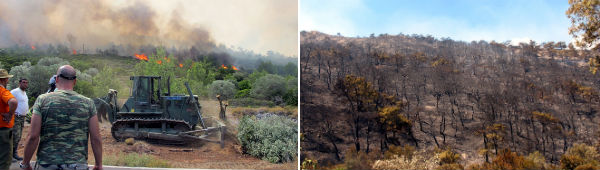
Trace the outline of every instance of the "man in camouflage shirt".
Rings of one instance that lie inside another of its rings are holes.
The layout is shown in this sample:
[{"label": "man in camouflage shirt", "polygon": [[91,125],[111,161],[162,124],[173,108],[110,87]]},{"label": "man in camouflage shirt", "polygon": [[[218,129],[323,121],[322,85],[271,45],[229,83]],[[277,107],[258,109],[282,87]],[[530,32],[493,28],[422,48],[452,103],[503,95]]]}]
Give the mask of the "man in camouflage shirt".
[{"label": "man in camouflage shirt", "polygon": [[91,144],[95,160],[95,164],[94,169],[102,169],[102,149],[97,116],[95,106],[92,100],[73,91],[76,81],[76,72],[74,68],[68,65],[60,67],[57,72],[56,85],[56,89],[54,92],[42,95],[38,97],[33,107],[33,113],[30,131],[25,149],[24,160],[20,164],[21,168],[28,170],[33,168],[30,165],[30,161],[37,147],[37,160],[35,168],[41,170],[52,169],[75,170],[88,169],[87,163],[88,149],[88,134],[91,139]]}]

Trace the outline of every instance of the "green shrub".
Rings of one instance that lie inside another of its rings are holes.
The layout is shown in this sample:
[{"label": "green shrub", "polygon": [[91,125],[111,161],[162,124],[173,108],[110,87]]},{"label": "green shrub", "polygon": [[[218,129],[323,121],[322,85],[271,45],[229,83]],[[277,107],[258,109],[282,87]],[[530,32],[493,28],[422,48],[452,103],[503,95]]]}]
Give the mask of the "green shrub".
[{"label": "green shrub", "polygon": [[74,91],[76,91],[78,93],[87,97],[96,97],[92,95],[94,94],[93,93],[92,89],[94,88],[90,82],[88,81],[78,80],[80,81],[77,81],[75,86],[74,87]]},{"label": "green shrub", "polygon": [[252,85],[252,89],[251,93],[252,97],[260,99],[269,100],[274,100],[277,96],[281,97],[285,94],[286,90],[286,81],[283,77],[276,75],[270,74],[268,74],[264,76],[257,79],[255,83]]},{"label": "green shrub", "polygon": [[23,64],[18,66],[15,66],[10,69],[10,74],[13,75],[13,78],[9,79],[10,80],[8,86],[11,89],[17,88],[19,86],[18,83],[21,78],[25,78],[30,79],[31,76],[30,75],[31,63],[29,62],[23,62]]},{"label": "green shrub", "polygon": [[239,90],[235,95],[234,97],[237,98],[245,98],[250,96],[250,93],[251,89],[242,89],[244,90]]},{"label": "green shrub", "polygon": [[97,73],[95,75],[92,79],[92,89],[93,94],[87,97],[99,97],[106,96],[110,88],[118,91],[119,93],[127,95],[127,93],[123,93],[122,88],[120,88],[120,81],[116,81],[114,77],[117,77],[119,73],[109,66],[108,66],[103,69]]},{"label": "green shrub", "polygon": [[217,81],[213,81],[210,86],[211,95],[213,95],[209,97],[215,97],[216,95],[220,95],[223,100],[227,100],[233,98],[236,93],[236,89],[235,86],[232,82],[225,80],[215,80]]},{"label": "green shrub", "polygon": [[293,106],[297,106],[298,102],[297,93],[298,95],[297,88],[293,87],[295,88],[288,89],[283,98],[287,106],[288,105]]},{"label": "green shrub", "polygon": [[244,152],[267,161],[274,163],[288,162],[293,160],[297,152],[297,123],[294,121],[282,116],[271,116],[260,119],[256,119],[255,117],[244,116],[240,122],[237,136]]},{"label": "green shrub", "polygon": [[243,80],[238,83],[238,87],[240,91],[243,90],[249,89],[253,88],[251,86],[251,84],[249,80]]}]

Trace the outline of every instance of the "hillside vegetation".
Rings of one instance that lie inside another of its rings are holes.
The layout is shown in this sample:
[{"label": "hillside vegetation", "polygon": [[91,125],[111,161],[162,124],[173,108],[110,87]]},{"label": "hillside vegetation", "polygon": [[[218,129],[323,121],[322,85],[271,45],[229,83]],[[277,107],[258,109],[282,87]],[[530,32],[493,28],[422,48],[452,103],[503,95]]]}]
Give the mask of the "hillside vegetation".
[{"label": "hillside vegetation", "polygon": [[48,88],[48,82],[59,66],[67,64],[74,66],[78,72],[78,83],[75,90],[81,94],[93,98],[106,95],[109,89],[115,89],[120,93],[118,97],[122,99],[129,97],[131,83],[129,76],[146,75],[163,76],[163,88],[167,88],[167,80],[171,80],[171,90],[176,94],[187,94],[184,83],[189,81],[193,93],[214,101],[216,95],[221,95],[223,99],[231,101],[234,106],[257,106],[296,105],[297,101],[297,83],[297,65],[291,62],[283,65],[272,63],[280,63],[280,61],[264,61],[258,58],[254,58],[255,66],[243,67],[238,68],[230,64],[219,63],[220,55],[183,59],[167,53],[163,48],[157,48],[149,55],[141,54],[137,56],[120,56],[102,53],[94,54],[77,54],[69,51],[57,52],[49,49],[18,47],[0,49],[0,67],[8,70],[15,77],[10,80],[9,89],[17,88],[19,78],[28,78],[30,83],[28,93],[31,102],[35,101],[36,97],[46,92]]},{"label": "hillside vegetation", "polygon": [[[450,169],[528,169],[559,168],[572,169],[577,167],[598,168],[599,117],[598,76],[592,73],[585,58],[598,55],[591,51],[575,49],[572,45],[561,42],[545,42],[540,44],[533,41],[517,44],[480,41],[466,42],[420,35],[372,35],[368,37],[348,37],[329,35],[318,32],[301,32],[301,159],[304,168],[386,169],[404,167],[411,169],[433,168]],[[583,154],[577,150],[587,150]]]}]

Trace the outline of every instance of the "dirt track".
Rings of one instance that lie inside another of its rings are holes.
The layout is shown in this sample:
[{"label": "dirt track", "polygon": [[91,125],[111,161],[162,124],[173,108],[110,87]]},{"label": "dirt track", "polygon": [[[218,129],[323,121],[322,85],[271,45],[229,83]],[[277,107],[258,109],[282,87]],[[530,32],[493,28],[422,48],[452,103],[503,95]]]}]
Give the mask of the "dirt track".
[{"label": "dirt track", "polygon": [[[239,147],[234,136],[230,134],[226,139],[226,143],[225,148],[221,149],[219,144],[211,143],[203,143],[191,144],[184,146],[163,145],[157,144],[150,144],[140,141],[145,146],[144,151],[160,159],[168,161],[174,168],[228,169],[297,169],[297,161],[294,161],[282,164],[274,164],[245,154],[241,154]],[[115,155],[123,152],[123,150],[133,150],[131,146],[127,145],[123,142],[118,142],[110,135],[110,124],[106,122],[101,124],[101,130],[103,145],[103,154],[105,158],[111,155]],[[218,112],[218,103],[215,101],[201,101],[203,113],[208,116],[215,116]],[[26,124],[18,151],[22,157],[25,138],[29,131],[29,125]],[[88,163],[93,164],[94,160],[91,148],[89,150]],[[237,122],[237,118],[227,113],[229,122]],[[236,130],[230,130],[228,129],[228,133]],[[233,128],[229,125],[228,128]]]}]

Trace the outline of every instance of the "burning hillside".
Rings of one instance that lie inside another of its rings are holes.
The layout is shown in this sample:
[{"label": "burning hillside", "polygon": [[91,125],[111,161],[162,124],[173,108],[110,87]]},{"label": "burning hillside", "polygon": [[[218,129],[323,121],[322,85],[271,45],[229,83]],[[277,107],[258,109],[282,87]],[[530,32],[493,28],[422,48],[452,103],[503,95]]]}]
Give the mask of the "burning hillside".
[{"label": "burning hillside", "polygon": [[[284,51],[289,55],[295,55],[297,50],[297,28],[288,29],[288,22],[297,23],[297,12],[277,12],[281,16],[273,17],[263,17],[271,15],[244,15],[244,13],[262,13],[266,11],[245,11],[236,7],[229,8],[231,2],[210,2],[214,4],[185,1],[100,1],[96,0],[86,1],[55,0],[51,1],[33,0],[8,0],[0,3],[0,48],[23,47],[40,52],[70,54],[97,54],[127,56],[137,58],[137,54],[151,55],[159,47],[164,47],[168,54],[172,54],[180,61],[187,59],[198,60],[203,57],[211,58],[217,64],[234,64],[231,56],[235,49],[239,50],[243,47],[263,54],[269,50]],[[243,4],[243,9],[279,9],[287,11],[297,8],[297,3],[268,2],[264,3],[246,2],[237,2]],[[226,10],[214,10],[218,6],[229,6]],[[282,43],[282,37],[293,37],[288,41]],[[240,24],[249,29],[238,29]],[[295,49],[291,53],[287,48]],[[277,31],[267,31],[271,29],[277,29]],[[235,18],[234,22],[228,22]]]}]

